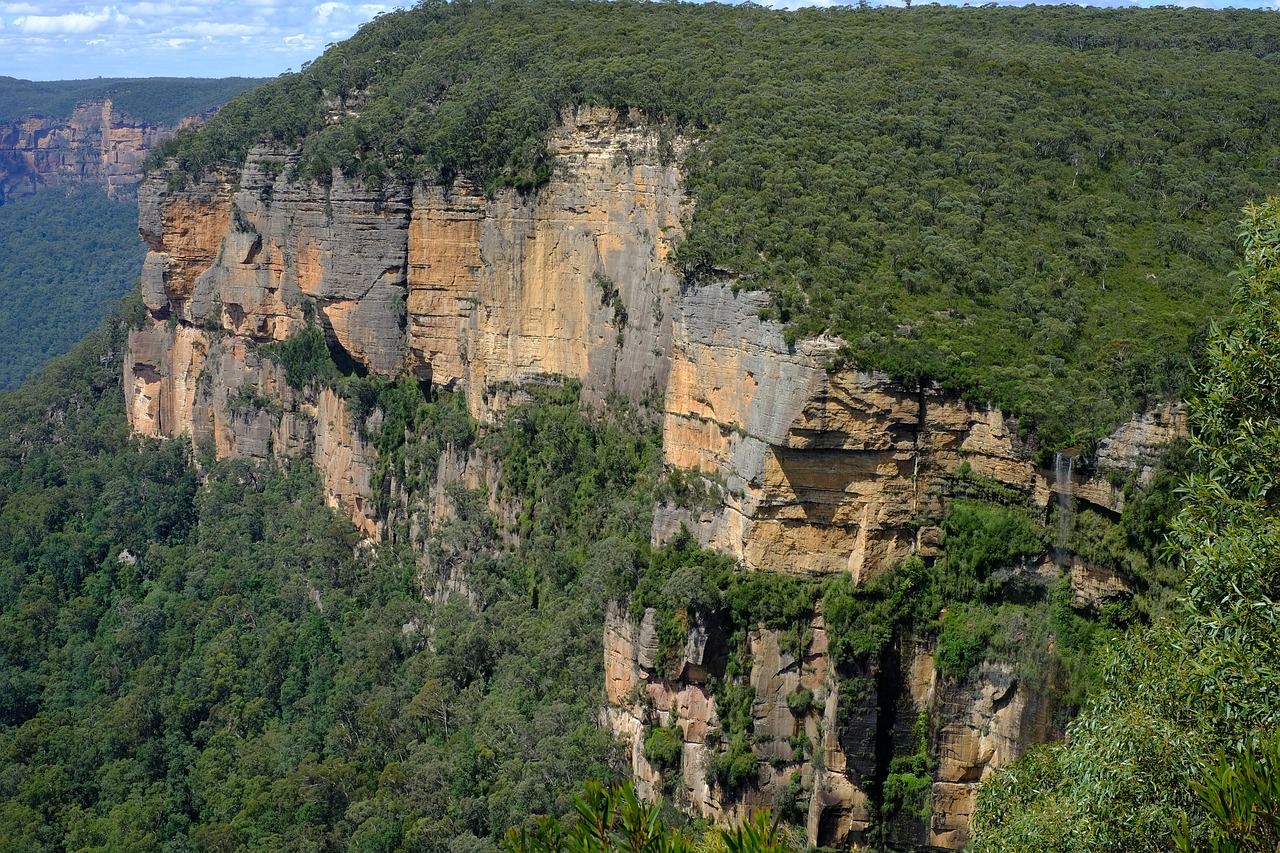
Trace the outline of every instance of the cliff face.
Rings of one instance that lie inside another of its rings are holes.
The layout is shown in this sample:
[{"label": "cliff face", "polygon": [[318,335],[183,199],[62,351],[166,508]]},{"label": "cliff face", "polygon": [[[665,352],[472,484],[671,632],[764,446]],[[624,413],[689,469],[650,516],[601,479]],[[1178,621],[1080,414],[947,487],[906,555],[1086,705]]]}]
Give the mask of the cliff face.
[{"label": "cliff face", "polygon": [[683,153],[683,141],[664,153],[652,133],[619,125],[606,111],[584,110],[571,115],[551,139],[555,177],[532,198],[506,192],[489,201],[474,187],[429,188],[416,193],[408,233],[408,367],[438,385],[465,387],[471,410],[486,420],[491,410],[488,395],[510,385],[555,375],[580,379],[589,398],[598,399],[613,389],[635,400],[663,393],[669,368],[671,312],[679,282],[667,259],[683,233],[681,179],[675,164]]},{"label": "cliff face", "polygon": [[[553,179],[532,196],[503,190],[489,197],[470,183],[368,190],[335,176],[326,186],[291,180],[291,153],[258,148],[239,173],[213,176],[175,192],[161,173],[140,188],[140,230],[149,247],[141,285],[150,320],[131,336],[126,371],[128,417],[137,432],[206,442],[221,456],[311,455],[322,472],[327,498],[374,540],[386,532],[379,503],[419,530],[449,516],[442,491],[410,504],[391,478],[375,496],[377,457],[334,392],[290,389],[282,369],[256,351],[315,323],[357,370],[462,390],[473,416],[488,422],[529,383],[573,377],[593,401],[616,391],[635,401],[662,401],[665,464],[702,480],[715,499],[703,507],[660,505],[652,536],[661,542],[686,525],[700,541],[759,571],[874,577],[908,555],[936,556],[945,501],[958,476],[984,477],[1011,488],[1045,515],[1060,494],[1114,515],[1123,508],[1122,479],[1150,480],[1159,449],[1186,430],[1181,409],[1170,407],[1136,418],[1103,442],[1088,472],[1036,465],[1011,419],[930,388],[908,390],[877,373],[826,367],[839,342],[820,339],[787,346],[781,325],[759,319],[767,296],[718,285],[683,290],[669,259],[687,216],[678,163],[685,141],[670,144],[605,110],[569,112],[551,138]],[[795,795],[814,844],[857,843],[873,819],[864,779],[884,771],[884,744],[912,738],[912,720],[928,717],[927,750],[936,760],[929,821],[894,828],[902,843],[963,846],[976,782],[1035,743],[1055,736],[1052,709],[1005,670],[988,666],[967,682],[940,682],[931,651],[905,638],[866,673],[836,673],[820,613],[803,631],[805,648],[788,650],[780,633],[759,626],[747,636],[756,768],[752,783],[731,795],[706,780],[721,725],[709,679],[724,677],[726,636],[719,625],[693,620],[679,665],[659,669],[653,613],[632,617],[615,603],[604,624],[607,719],[629,748],[640,792],[654,795],[668,780],[644,758],[643,739],[652,726],[680,726],[683,752],[674,793],[689,811],[723,820]],[[1076,601],[1088,605],[1124,589],[1124,580],[1075,560],[1070,569]],[[443,455],[438,482],[494,485],[496,474],[483,458]],[[444,555],[432,595],[466,592],[466,555]],[[794,714],[787,697],[808,689],[812,707]],[[842,696],[850,677],[872,687]]]},{"label": "cliff face", "polygon": [[[685,143],[664,152],[653,134],[623,125],[605,110],[573,112],[551,140],[556,176],[535,196],[503,191],[490,198],[461,180],[450,186],[366,190],[336,176],[328,187],[289,180],[290,156],[263,149],[254,151],[240,174],[215,176],[176,192],[160,174],[140,188],[140,231],[149,246],[141,287],[151,321],[131,339],[129,421],[146,435],[212,437],[219,452],[256,456],[308,449],[322,469],[331,502],[349,507],[360,525],[376,536],[369,491],[373,453],[353,428],[308,428],[312,410],[325,411],[325,403],[286,388],[277,369],[254,354],[255,345],[285,339],[315,318],[333,344],[363,370],[390,378],[408,371],[423,381],[464,389],[473,414],[486,421],[520,383],[562,376],[581,380],[587,397],[598,400],[615,390],[637,399],[662,393],[669,368],[671,309],[679,284],[666,258],[681,234],[683,195],[676,160]],[[250,413],[228,414],[222,399],[236,400],[258,401]],[[345,461],[331,472],[334,457]]]},{"label": "cliff face", "polygon": [[[650,799],[664,791],[662,770],[647,761],[643,745],[646,733],[653,726],[677,726],[684,737],[674,795],[686,811],[716,820],[744,820],[756,809],[777,807],[779,795],[797,775],[807,796],[801,804],[809,840],[817,845],[857,842],[871,823],[870,800],[854,781],[865,771],[856,755],[852,760],[842,744],[839,688],[827,656],[827,633],[819,615],[807,627],[811,640],[802,653],[782,649],[779,632],[761,628],[748,633],[747,650],[751,665],[748,681],[755,695],[751,708],[757,764],[749,786],[731,796],[708,781],[707,771],[722,733],[714,698],[707,688],[708,679],[725,677],[724,638],[713,625],[693,625],[674,679],[657,667],[658,642],[652,609],[637,623],[617,603],[610,605],[605,622],[605,677],[610,723],[629,748],[637,791]],[[807,689],[815,697],[811,708],[798,716],[788,706],[786,697]],[[873,733],[876,720],[845,712]]]},{"label": "cliff face", "polygon": [[[725,676],[725,663],[714,626],[692,626],[683,658],[670,670],[656,666],[658,643],[652,610],[637,622],[615,603],[605,616],[605,678],[611,726],[629,748],[638,791],[644,796],[673,795],[687,812],[719,820],[744,820],[754,809],[788,807],[802,815],[808,842],[817,845],[856,845],[869,841],[874,805],[867,791],[883,780],[889,758],[876,747],[889,742],[900,755],[922,746],[935,763],[926,820],[898,818],[887,830],[894,844],[956,849],[966,845],[978,784],[995,770],[1020,757],[1030,745],[1056,739],[1061,735],[1048,701],[1019,682],[1008,666],[987,664],[966,681],[940,679],[934,669],[934,649],[904,641],[865,673],[839,673],[829,660],[827,631],[819,614],[802,634],[810,639],[802,652],[786,649],[780,632],[758,627],[746,638],[756,767],[748,785],[731,796],[706,779],[721,734],[721,723],[706,681]],[[675,725],[684,736],[674,786],[645,756],[644,739],[654,727]],[[796,714],[787,699],[807,689],[814,697],[811,707]],[[929,725],[918,729],[922,715]]]},{"label": "cliff face", "polygon": [[34,193],[42,187],[66,182],[97,183],[105,186],[109,195],[132,190],[142,178],[141,166],[152,146],[173,133],[173,129],[130,120],[117,114],[109,100],[80,104],[68,120],[35,116],[0,123],[0,204],[7,199]]},{"label": "cliff face", "polygon": [[700,513],[673,506],[662,506],[654,531],[660,540],[686,524],[703,544],[733,555],[754,570],[799,573],[850,572],[856,580],[876,575],[912,553],[930,556],[940,533],[930,520],[940,518],[948,481],[962,468],[1020,490],[1031,504],[1044,509],[1061,492],[1111,513],[1123,511],[1124,493],[1116,484],[1132,474],[1145,484],[1162,447],[1185,433],[1185,415],[1174,405],[1136,417],[1101,443],[1095,466],[1085,475],[1074,472],[1059,478],[1052,467],[1037,467],[1017,433],[1017,423],[991,407],[976,407],[932,387],[910,392],[881,373],[825,369],[839,344],[823,338],[786,346],[782,325],[758,319],[768,295],[713,285],[684,295],[674,307],[672,371],[665,405],[664,454],[669,467],[698,471],[721,488],[723,505]]}]

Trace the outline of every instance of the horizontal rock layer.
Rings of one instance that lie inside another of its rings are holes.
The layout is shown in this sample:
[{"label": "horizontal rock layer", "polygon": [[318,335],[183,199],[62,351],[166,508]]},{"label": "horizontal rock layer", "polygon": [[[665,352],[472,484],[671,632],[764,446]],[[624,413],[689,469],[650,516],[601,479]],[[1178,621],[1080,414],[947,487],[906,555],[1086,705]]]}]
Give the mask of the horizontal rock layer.
[{"label": "horizontal rock layer", "polygon": [[7,199],[31,194],[43,187],[68,182],[102,184],[112,196],[123,190],[132,190],[142,178],[142,164],[151,148],[158,142],[174,133],[174,129],[131,120],[118,114],[109,100],[79,104],[68,120],[37,115],[0,123],[0,205]]},{"label": "horizontal rock layer", "polygon": [[[417,534],[450,515],[443,497],[412,499],[375,475],[376,455],[333,390],[289,388],[282,369],[255,349],[318,323],[336,353],[360,370],[389,377],[403,374],[463,392],[473,415],[487,422],[528,383],[578,379],[589,402],[614,392],[661,409],[665,464],[701,479],[712,500],[659,506],[653,538],[662,541],[686,525],[702,543],[731,555],[749,569],[803,574],[847,572],[860,581],[883,572],[907,555],[936,556],[944,505],[959,478],[987,478],[1012,489],[1040,513],[1064,495],[1115,515],[1123,509],[1123,480],[1149,481],[1161,447],[1185,432],[1185,416],[1176,405],[1137,417],[1100,444],[1093,465],[1037,466],[1011,418],[930,387],[910,391],[876,372],[826,369],[840,342],[820,338],[788,345],[781,325],[760,318],[768,297],[722,284],[684,287],[670,259],[688,216],[677,162],[686,142],[667,148],[650,132],[601,109],[570,110],[550,138],[554,178],[534,194],[484,193],[471,183],[368,189],[336,176],[324,185],[292,180],[293,153],[259,148],[237,174],[208,175],[182,189],[159,173],[140,188],[140,231],[150,248],[141,284],[150,319],[131,335],[126,370],[128,416],[135,431],[154,436],[185,435],[227,457],[312,456],[322,473],[326,497],[375,540],[385,532],[387,506]],[[723,638],[716,625],[692,622],[688,646],[674,668],[659,670],[653,616],[634,620],[615,604],[604,625],[608,720],[630,748],[637,787],[655,795],[664,780],[644,758],[643,737],[652,725],[679,725],[683,739],[677,794],[686,810],[718,819],[742,816],[774,799],[796,773],[808,790],[808,837],[816,844],[856,843],[872,819],[861,779],[875,765],[875,739],[921,710],[931,713],[930,753],[940,756],[929,825],[904,829],[903,840],[952,848],[964,844],[977,780],[1053,733],[1038,699],[1000,670],[985,671],[974,683],[938,686],[929,649],[902,651],[898,707],[876,695],[841,698],[820,616],[806,630],[812,641],[797,660],[781,648],[778,633],[759,628],[747,638],[757,761],[755,783],[730,797],[706,780],[720,724],[707,679],[723,675]],[[1076,602],[1088,605],[1124,590],[1124,579],[1069,559]],[[466,592],[466,554],[446,554],[424,570],[435,596]],[[440,482],[496,485],[485,459],[444,455]],[[814,706],[797,719],[785,699],[802,688],[813,692]],[[1059,568],[1047,559],[1030,571],[1055,577]]]},{"label": "horizontal rock layer", "polygon": [[686,524],[703,544],[731,554],[752,569],[796,573],[848,572],[859,579],[876,575],[912,553],[930,554],[949,481],[961,470],[1014,488],[1045,513],[1057,495],[1068,495],[1115,515],[1123,509],[1122,483],[1130,476],[1146,483],[1162,448],[1187,430],[1182,407],[1172,405],[1134,418],[1101,443],[1095,468],[1060,476],[1033,463],[1013,421],[994,408],[974,406],[932,387],[909,391],[879,372],[825,369],[839,342],[819,338],[787,346],[782,325],[759,319],[769,296],[718,284],[684,294],[675,304],[672,363],[663,430],[665,459],[669,467],[701,472],[724,495],[722,505],[702,512],[671,505],[660,509],[654,533],[661,540]]},{"label": "horizontal rock layer", "polygon": [[[683,231],[680,173],[652,133],[624,125],[606,110],[571,111],[550,142],[556,176],[534,196],[507,191],[488,197],[470,183],[370,191],[337,175],[327,186],[290,180],[293,155],[260,147],[235,175],[210,175],[177,191],[164,174],[156,174],[140,189],[140,232],[149,246],[141,287],[151,318],[131,345],[129,418],[135,429],[150,435],[214,435],[219,452],[261,455],[269,432],[274,453],[305,446],[326,474],[326,487],[371,534],[377,531],[369,488],[372,455],[335,407],[331,428],[305,428],[306,412],[325,409],[321,399],[287,390],[251,352],[255,345],[282,340],[318,321],[334,349],[370,373],[391,377],[407,372],[440,386],[462,388],[475,415],[487,421],[515,385],[551,377],[580,379],[589,400],[617,391],[637,400],[662,394],[669,366],[671,307],[679,287],[668,257]],[[243,385],[276,404],[233,418],[217,410],[219,394],[231,400]],[[331,472],[335,456],[356,465],[360,473]],[[225,353],[216,364],[204,364],[217,340]],[[200,397],[196,381],[203,371],[213,392]]]}]

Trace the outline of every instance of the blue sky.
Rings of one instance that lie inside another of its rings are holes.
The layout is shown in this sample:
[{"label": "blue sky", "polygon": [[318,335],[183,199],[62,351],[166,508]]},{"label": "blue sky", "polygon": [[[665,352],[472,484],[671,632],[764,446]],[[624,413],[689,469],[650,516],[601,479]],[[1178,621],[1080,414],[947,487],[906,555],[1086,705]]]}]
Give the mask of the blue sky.
[{"label": "blue sky", "polygon": [[[245,76],[270,77],[298,67],[322,53],[327,44],[343,40],[375,15],[406,4],[392,0],[363,0],[308,2],[293,0],[133,0],[108,4],[69,3],[63,0],[0,0],[0,75],[39,80],[103,77],[165,76]],[[1194,0],[1184,5],[1278,8],[1279,0]],[[1103,0],[1093,5],[1156,5],[1146,0]],[[783,0],[771,4],[784,8],[830,4]],[[891,0],[885,5],[902,5],[901,0]]]}]

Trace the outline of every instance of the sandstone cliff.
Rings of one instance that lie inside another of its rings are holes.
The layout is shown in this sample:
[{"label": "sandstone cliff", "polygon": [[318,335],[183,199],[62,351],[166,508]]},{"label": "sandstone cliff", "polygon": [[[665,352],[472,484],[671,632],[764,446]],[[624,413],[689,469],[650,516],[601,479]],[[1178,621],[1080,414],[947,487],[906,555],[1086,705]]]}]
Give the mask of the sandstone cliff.
[{"label": "sandstone cliff", "polygon": [[[1149,480],[1161,447],[1185,431],[1185,419],[1176,405],[1137,417],[1102,443],[1091,463],[1058,474],[1036,460],[1009,417],[929,387],[909,391],[880,373],[826,367],[840,343],[821,339],[787,345],[781,325],[760,319],[766,296],[721,285],[685,288],[668,259],[688,217],[677,163],[685,140],[666,148],[654,134],[602,109],[569,112],[550,138],[554,177],[535,194],[485,193],[470,183],[370,189],[335,176],[324,185],[292,179],[293,153],[259,147],[237,173],[213,174],[176,191],[161,173],[140,188],[140,230],[149,248],[141,286],[150,319],[129,338],[127,413],[135,431],[153,436],[187,436],[225,456],[311,455],[321,471],[327,498],[374,540],[386,533],[386,506],[418,534],[451,516],[442,492],[414,497],[377,473],[378,457],[333,390],[289,388],[283,370],[256,351],[314,324],[322,328],[333,352],[354,370],[458,389],[479,421],[492,421],[526,383],[578,379],[590,401],[614,392],[661,406],[666,466],[702,480],[711,505],[659,507],[652,536],[660,543],[686,525],[698,540],[759,571],[875,577],[908,555],[936,556],[944,506],[960,472],[1004,485],[1046,517],[1062,494],[1115,517],[1123,507],[1122,480]],[[929,823],[894,828],[902,842],[962,847],[977,781],[1056,731],[1052,710],[1008,671],[988,665],[970,682],[939,683],[930,649],[905,638],[867,673],[835,673],[820,613],[804,628],[805,648],[787,652],[777,632],[759,626],[746,638],[757,763],[753,783],[730,795],[706,780],[720,725],[709,679],[724,676],[724,638],[716,624],[693,621],[677,670],[657,669],[653,617],[633,619],[615,603],[604,624],[607,719],[629,747],[638,787],[648,795],[671,783],[643,757],[642,740],[651,726],[679,726],[682,740],[679,778],[671,788],[689,811],[720,819],[742,815],[800,786],[809,839],[818,844],[857,843],[873,818],[863,777],[885,773],[884,745],[907,736],[921,713],[929,720],[927,749],[937,760]],[[1072,589],[1083,606],[1123,591],[1125,579],[1070,558]],[[492,486],[496,474],[483,458],[444,455],[437,481]],[[429,594],[467,593],[465,553],[445,554],[430,570]],[[786,698],[809,690],[813,706],[796,716]],[[840,695],[850,676],[876,686],[857,695]],[[1031,570],[1055,577],[1060,569],[1047,559]]]},{"label": "sandstone cliff", "polygon": [[[331,502],[351,508],[354,519],[373,536],[370,450],[353,428],[310,428],[311,410],[332,412],[342,422],[341,408],[285,388],[279,374],[254,354],[255,345],[283,340],[313,321],[321,324],[333,347],[362,371],[392,377],[408,371],[423,381],[464,390],[474,415],[486,421],[520,383],[558,377],[580,379],[589,400],[617,391],[635,399],[661,395],[669,368],[671,310],[679,285],[667,257],[681,234],[683,195],[675,160],[684,142],[665,152],[653,133],[626,125],[604,110],[572,112],[550,141],[556,164],[551,183],[530,197],[508,190],[489,197],[463,180],[448,186],[366,190],[336,175],[330,185],[305,184],[289,179],[290,154],[257,149],[239,174],[214,175],[176,192],[162,175],[153,176],[140,190],[140,231],[150,248],[141,280],[150,323],[133,337],[128,373],[130,423],[142,434],[212,436],[219,452],[258,456],[308,449],[322,469]],[[244,387],[270,403],[234,417],[223,405]]]},{"label": "sandstone cliff", "polygon": [[0,205],[9,198],[32,194],[43,187],[71,182],[102,184],[110,195],[133,190],[142,178],[142,164],[151,148],[158,142],[174,133],[174,129],[135,121],[117,113],[110,100],[80,104],[67,120],[43,116],[32,116],[0,123]]},{"label": "sandstone cliff", "polygon": [[839,342],[818,339],[787,346],[782,325],[758,318],[768,294],[738,291],[722,284],[683,294],[674,310],[672,370],[665,403],[664,454],[669,467],[701,472],[723,494],[723,505],[702,513],[675,506],[662,507],[654,531],[660,540],[687,524],[703,544],[731,554],[753,569],[797,573],[850,572],[857,580],[880,573],[909,554],[932,555],[948,480],[961,468],[1019,490],[1031,504],[1045,511],[1056,495],[1065,493],[1111,514],[1123,511],[1122,481],[1131,475],[1145,484],[1163,447],[1185,433],[1185,416],[1178,405],[1135,417],[1101,443],[1094,466],[1058,479],[1052,466],[1036,466],[1013,421],[994,408],[974,406],[932,387],[909,391],[882,374],[851,369],[827,370]]}]

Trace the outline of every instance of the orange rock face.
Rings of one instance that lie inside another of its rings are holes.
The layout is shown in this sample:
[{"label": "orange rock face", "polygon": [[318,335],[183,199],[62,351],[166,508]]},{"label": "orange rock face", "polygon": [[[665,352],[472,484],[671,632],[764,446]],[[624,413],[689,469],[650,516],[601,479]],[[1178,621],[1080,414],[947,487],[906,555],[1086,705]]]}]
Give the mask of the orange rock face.
[{"label": "orange rock face", "polygon": [[928,553],[934,533],[927,519],[940,518],[946,483],[962,469],[1018,489],[1035,505],[1046,508],[1062,492],[1116,514],[1123,508],[1123,494],[1107,476],[1116,472],[1148,479],[1161,447],[1185,432],[1185,416],[1174,406],[1137,417],[1102,443],[1097,466],[1089,475],[1058,482],[1052,469],[1036,468],[1017,435],[1016,425],[995,408],[974,406],[932,387],[910,392],[882,374],[848,369],[830,372],[824,367],[838,343],[820,339],[787,346],[781,325],[758,319],[766,294],[734,292],[727,285],[706,287],[680,298],[675,307],[671,377],[665,399],[664,452],[668,466],[701,473],[723,494],[722,506],[697,513],[675,506],[662,507],[654,527],[658,540],[686,525],[706,545],[735,556],[751,569],[802,574],[848,572],[856,579],[873,577],[912,553]]},{"label": "orange rock face", "polygon": [[173,129],[132,121],[117,114],[109,100],[80,104],[68,120],[36,116],[0,123],[0,203],[9,198],[31,194],[46,186],[70,182],[102,184],[111,196],[121,191],[131,191],[141,179],[143,162],[153,145],[174,133]]},{"label": "orange rock face", "polygon": [[[1160,447],[1185,432],[1185,416],[1174,405],[1136,418],[1102,443],[1088,475],[1036,467],[1013,422],[994,408],[970,405],[933,387],[910,391],[878,373],[825,367],[841,342],[819,338],[788,346],[781,325],[759,319],[768,296],[717,284],[685,289],[669,258],[687,220],[678,155],[665,156],[655,134],[602,109],[568,111],[550,137],[554,177],[535,194],[485,193],[469,183],[368,189],[336,175],[323,186],[289,179],[295,154],[259,147],[237,174],[212,175],[179,190],[159,173],[140,187],[140,230],[150,247],[141,285],[151,318],[130,337],[126,374],[128,417],[137,432],[210,443],[219,455],[261,458],[309,455],[320,470],[326,497],[373,540],[386,532],[386,506],[413,529],[438,523],[451,512],[441,490],[410,505],[392,478],[374,478],[377,456],[333,390],[289,388],[282,368],[260,356],[257,348],[316,324],[336,354],[370,373],[460,389],[474,417],[488,422],[530,381],[579,380],[590,402],[615,392],[662,411],[665,464],[702,480],[710,500],[659,506],[652,536],[661,542],[686,525],[698,539],[754,570],[872,578],[908,555],[937,556],[945,498],[959,477],[986,477],[1016,490],[1045,513],[1063,493],[1114,515],[1123,507],[1122,478],[1150,479]],[[683,656],[660,672],[654,616],[633,620],[616,604],[607,615],[604,638],[606,719],[629,748],[637,789],[655,796],[665,781],[642,753],[647,726],[677,724],[683,737],[677,796],[688,811],[724,821],[773,802],[797,774],[808,792],[806,830],[815,845],[858,843],[872,818],[862,783],[887,719],[940,709],[930,747],[940,758],[930,822],[911,843],[955,847],[965,842],[976,782],[1050,732],[1034,696],[996,669],[971,684],[938,686],[929,649],[904,649],[897,662],[903,705],[891,712],[872,695],[841,695],[820,616],[806,627],[807,648],[786,650],[779,632],[756,628],[747,639],[757,760],[755,784],[732,796],[706,780],[720,725],[709,679],[723,674],[724,636],[693,619]],[[1124,589],[1123,580],[1077,562],[1071,568],[1075,600],[1090,606]],[[443,454],[437,482],[496,486],[491,463]],[[468,592],[462,558],[439,569],[436,596]],[[795,715],[786,700],[801,689],[813,693],[812,708]],[[1047,560],[1026,570],[1056,576],[1057,567]]]},{"label": "orange rock face", "polygon": [[392,377],[407,371],[422,380],[464,389],[473,414],[489,420],[518,383],[550,376],[579,379],[588,399],[601,400],[614,390],[635,399],[661,394],[669,365],[671,309],[679,284],[667,258],[681,232],[683,196],[678,168],[662,156],[654,133],[624,124],[609,110],[569,111],[550,140],[557,176],[532,197],[506,191],[489,198],[462,181],[451,186],[368,190],[336,175],[329,186],[300,184],[287,178],[293,155],[259,147],[238,174],[211,174],[188,186],[157,173],[140,188],[140,230],[149,247],[141,285],[151,325],[135,335],[129,371],[131,423],[147,435],[213,437],[218,453],[262,457],[305,448],[325,473],[326,487],[364,529],[377,532],[370,486],[373,456],[338,407],[326,421],[324,400],[285,388],[271,365],[258,359],[251,346],[281,340],[317,321],[334,348],[371,373]]}]

